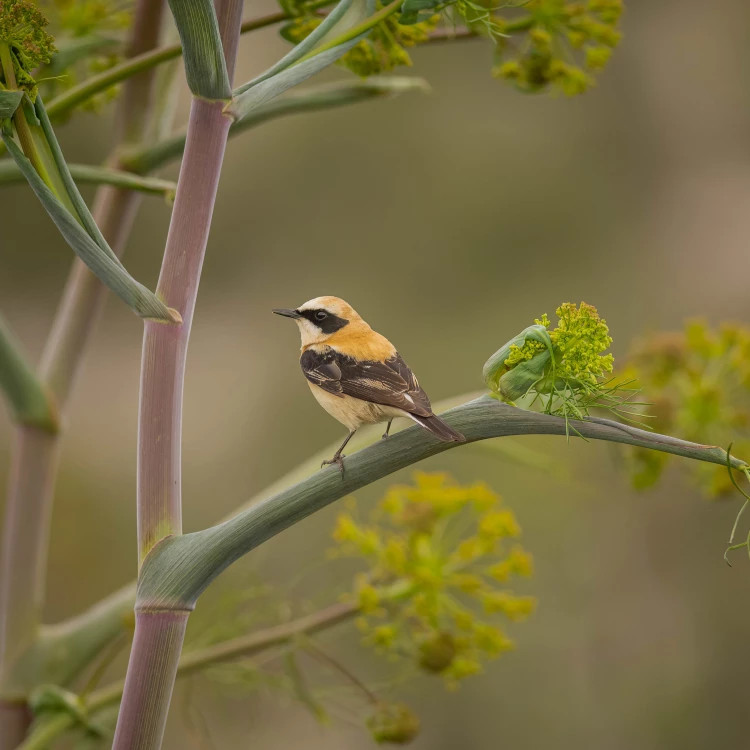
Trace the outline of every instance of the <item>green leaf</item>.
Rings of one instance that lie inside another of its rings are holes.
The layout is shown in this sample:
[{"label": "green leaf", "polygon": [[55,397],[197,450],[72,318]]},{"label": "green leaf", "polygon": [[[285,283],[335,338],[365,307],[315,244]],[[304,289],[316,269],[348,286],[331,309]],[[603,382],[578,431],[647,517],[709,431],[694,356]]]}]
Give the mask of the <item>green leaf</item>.
[{"label": "green leaf", "polygon": [[549,351],[545,350],[537,354],[531,359],[518,364],[503,374],[498,380],[497,391],[508,401],[512,402],[524,396],[531,388],[545,378],[546,369],[550,362],[551,356]]},{"label": "green leaf", "polygon": [[23,96],[23,91],[14,91],[0,90],[0,119],[6,119],[12,117],[19,105]]},{"label": "green leaf", "polygon": [[[367,18],[373,21],[374,0],[342,0],[326,20],[277,64],[260,76],[236,90],[235,96],[226,111],[238,121],[261,105],[273,99],[290,88],[306,80],[337,60],[369,34],[372,26],[367,24],[362,33],[354,34]],[[335,23],[326,24],[335,13]]]},{"label": "green leaf", "polygon": [[35,110],[54,161],[67,194],[87,233],[99,246],[109,256],[119,265],[122,265],[114,252],[107,243],[81,195],[71,175],[50,122],[42,101],[41,95],[38,95]]},{"label": "green leaf", "polygon": [[212,0],[168,0],[179,33],[183,49],[186,77],[191,92],[196,96],[211,100],[229,100],[232,95],[216,14]]},{"label": "green leaf", "polygon": [[542,325],[536,324],[528,327],[503,345],[499,350],[488,359],[483,368],[483,377],[489,389],[497,393],[499,380],[506,370],[505,362],[511,354],[511,348],[515,346],[522,347],[527,340],[534,340],[545,345],[551,354],[552,344],[547,329]]},{"label": "green leaf", "polygon": [[5,395],[16,422],[35,426],[56,433],[58,426],[57,413],[51,396],[37,376],[25,357],[20,344],[11,331],[0,315],[0,389]]},{"label": "green leaf", "polygon": [[3,133],[2,138],[11,155],[34,191],[65,239],[74,251],[96,276],[114,292],[142,318],[169,323],[181,323],[181,317],[178,312],[168,307],[150,291],[130,276],[111,250],[107,252],[91,237],[76,219],[64,206],[40,177],[32,165],[12,138]]},{"label": "green leaf", "polygon": [[337,25],[341,23],[340,31],[344,31],[348,23],[352,21],[353,16],[346,14],[356,13],[357,21],[361,20],[361,8],[358,4],[354,6],[354,11],[350,11],[355,0],[341,0],[336,6],[316,28],[302,41],[270,68],[254,79],[234,90],[233,96],[236,96],[289,67],[305,55],[314,50]]}]

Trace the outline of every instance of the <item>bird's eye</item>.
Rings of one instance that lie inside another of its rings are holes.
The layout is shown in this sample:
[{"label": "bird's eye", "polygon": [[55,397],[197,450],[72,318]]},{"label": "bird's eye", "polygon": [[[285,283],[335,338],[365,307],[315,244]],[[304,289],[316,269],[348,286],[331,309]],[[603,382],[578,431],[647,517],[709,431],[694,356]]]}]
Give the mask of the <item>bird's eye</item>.
[{"label": "bird's eye", "polygon": [[320,310],[315,312],[314,316],[315,320],[320,321],[321,321],[325,320],[328,316],[328,314],[324,311],[320,311]]}]

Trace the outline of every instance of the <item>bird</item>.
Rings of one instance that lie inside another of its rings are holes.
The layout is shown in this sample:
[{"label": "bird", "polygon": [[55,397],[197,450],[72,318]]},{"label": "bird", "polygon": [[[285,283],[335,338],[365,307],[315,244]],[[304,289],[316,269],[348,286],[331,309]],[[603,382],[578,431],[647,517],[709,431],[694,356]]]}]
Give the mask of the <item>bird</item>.
[{"label": "bird", "polygon": [[335,296],[321,296],[310,300],[295,309],[273,309],[273,313],[296,320],[301,336],[301,369],[315,398],[324,409],[348,429],[348,435],[332,458],[324,461],[320,467],[336,464],[344,474],[343,450],[361,425],[388,422],[383,438],[388,438],[392,420],[397,417],[408,417],[440,440],[446,442],[465,442],[464,436],[433,414],[430,400],[412,371],[390,341],[372,329],[347,302]]}]

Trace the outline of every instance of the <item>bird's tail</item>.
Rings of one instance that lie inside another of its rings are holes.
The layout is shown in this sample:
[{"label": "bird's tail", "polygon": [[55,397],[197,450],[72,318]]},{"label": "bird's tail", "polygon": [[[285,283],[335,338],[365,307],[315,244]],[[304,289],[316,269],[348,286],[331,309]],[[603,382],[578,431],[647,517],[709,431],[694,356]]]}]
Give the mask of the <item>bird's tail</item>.
[{"label": "bird's tail", "polygon": [[413,414],[408,415],[421,426],[426,429],[443,442],[465,442],[466,439],[464,435],[454,429],[436,416],[423,417]]}]

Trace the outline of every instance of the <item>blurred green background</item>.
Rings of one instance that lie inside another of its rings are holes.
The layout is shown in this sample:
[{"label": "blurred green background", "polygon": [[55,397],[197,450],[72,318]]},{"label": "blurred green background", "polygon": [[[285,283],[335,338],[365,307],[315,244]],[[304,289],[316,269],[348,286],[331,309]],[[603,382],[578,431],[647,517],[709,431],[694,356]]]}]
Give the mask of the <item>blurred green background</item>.
[{"label": "blurred green background", "polygon": [[[491,52],[484,43],[464,42],[416,50],[414,74],[428,78],[434,92],[275,122],[232,140],[229,144],[195,319],[186,385],[184,440],[184,518],[186,531],[210,524],[343,433],[341,427],[315,404],[297,367],[298,337],[293,325],[269,313],[325,293],[344,297],[377,329],[393,340],[434,400],[481,388],[481,364],[501,343],[562,301],[594,303],[610,325],[615,356],[624,356],[639,333],[679,328],[687,316],[750,323],[747,298],[750,185],[750,6],[741,0],[628,1],[623,43],[596,89],[577,99],[524,96],[490,77]],[[678,749],[745,745],[747,732],[748,562],[740,555],[730,570],[721,557],[738,505],[703,500],[684,476],[685,463],[675,461],[660,488],[643,494],[632,491],[611,447],[538,437],[523,443],[570,465],[570,479],[521,468],[474,449],[459,449],[419,467],[450,472],[461,481],[483,479],[504,496],[524,528],[524,544],[535,556],[537,575],[517,588],[540,599],[532,620],[510,630],[519,647],[450,695],[435,678],[417,677],[390,693],[416,707],[425,727],[414,747],[435,750],[517,747]],[[50,552],[48,615],[51,621],[74,614],[135,575],[135,459],[141,324],[123,305],[110,299],[76,392],[66,429]],[[0,306],[34,357],[41,351],[72,256],[30,191],[21,185],[0,193]],[[367,748],[373,744],[352,714],[323,729],[297,703],[268,691],[227,699],[198,682],[195,696],[215,748]],[[312,568],[293,597],[329,601],[349,582],[350,568],[323,561],[337,508],[333,507],[294,527],[243,560],[227,581],[239,585],[255,576],[281,587],[304,568]],[[169,220],[168,205],[146,198],[127,251],[128,269],[154,287]],[[100,116],[79,115],[59,131],[69,161],[97,163],[107,155],[112,131],[109,109]],[[344,627],[321,641],[359,676],[373,683],[399,671],[360,646],[353,628]],[[259,72],[286,48],[271,29],[242,39],[238,81]],[[176,693],[165,748],[211,747],[184,716],[184,684]],[[0,480],[6,481],[12,428],[4,415],[0,416]],[[386,479],[357,496],[366,508],[389,486]],[[246,17],[274,7],[247,3]],[[178,119],[184,122],[189,101],[184,91]],[[211,620],[210,599],[198,615]],[[332,70],[322,80],[348,75]]]}]

